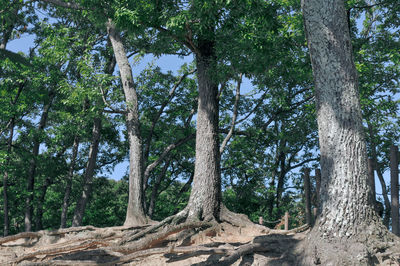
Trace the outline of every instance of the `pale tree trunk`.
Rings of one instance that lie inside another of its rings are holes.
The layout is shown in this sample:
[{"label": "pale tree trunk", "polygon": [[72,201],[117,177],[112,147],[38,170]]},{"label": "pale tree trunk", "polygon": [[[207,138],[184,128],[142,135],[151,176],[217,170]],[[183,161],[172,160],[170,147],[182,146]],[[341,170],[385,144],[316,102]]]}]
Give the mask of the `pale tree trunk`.
[{"label": "pale tree trunk", "polygon": [[48,114],[54,98],[56,94],[52,91],[49,91],[49,97],[48,102],[44,105],[40,121],[38,127],[36,135],[34,138],[33,143],[32,158],[29,163],[29,168],[27,180],[27,192],[28,194],[26,198],[26,202],[25,217],[24,221],[25,225],[25,231],[28,232],[32,230],[32,218],[33,210],[34,188],[35,178],[37,163],[37,157],[39,153],[39,149],[41,141],[38,135],[43,132],[47,122]]},{"label": "pale tree trunk", "polygon": [[61,217],[60,228],[64,228],[66,227],[67,215],[69,204],[70,196],[72,188],[72,184],[76,160],[79,148],[79,137],[76,135],[74,139],[74,143],[73,144],[71,160],[67,177],[66,178],[66,185],[65,192],[63,200],[62,210]]},{"label": "pale tree trunk", "polygon": [[147,224],[148,220],[144,211],[143,173],[143,166],[142,145],[140,131],[139,113],[138,106],[138,101],[136,89],[133,79],[132,70],[127,57],[124,45],[121,39],[120,34],[111,20],[107,24],[107,28],[117,63],[119,67],[122,84],[125,97],[127,113],[126,116],[126,123],[128,135],[129,147],[129,196],[126,217],[124,224],[126,226],[134,226]]},{"label": "pale tree trunk", "polygon": [[72,226],[74,227],[83,225],[82,223],[86,207],[92,190],[93,184],[93,178],[96,166],[97,156],[98,153],[101,134],[101,128],[102,124],[101,117],[100,115],[94,119],[92,133],[92,138],[90,147],[89,152],[89,156],[85,171],[84,178],[83,188],[81,196],[77,203],[76,207],[72,221]]},{"label": "pale tree trunk", "polygon": [[199,92],[197,122],[195,169],[192,189],[188,204],[188,220],[218,220],[220,213],[221,187],[220,168],[219,140],[218,133],[219,106],[218,96],[218,85],[212,76],[212,68],[215,61],[214,48],[214,42],[200,39],[199,44],[199,51],[202,53],[196,55],[196,60],[198,79],[198,86]]},{"label": "pale tree trunk", "polygon": [[[371,264],[371,254],[365,251],[365,246],[374,245],[376,241],[386,241],[389,235],[375,211],[370,187],[368,183],[367,156],[365,140],[363,133],[362,121],[358,90],[358,78],[352,55],[352,48],[343,0],[328,1],[324,0],[302,0],[302,7],[314,78],[318,127],[321,159],[321,211],[316,224],[307,240],[306,250],[313,255],[305,258],[305,264],[309,265],[313,262],[319,262],[325,265],[332,262],[337,265],[352,264]],[[353,248],[347,249],[347,244]],[[341,245],[332,244],[336,242]]]}]

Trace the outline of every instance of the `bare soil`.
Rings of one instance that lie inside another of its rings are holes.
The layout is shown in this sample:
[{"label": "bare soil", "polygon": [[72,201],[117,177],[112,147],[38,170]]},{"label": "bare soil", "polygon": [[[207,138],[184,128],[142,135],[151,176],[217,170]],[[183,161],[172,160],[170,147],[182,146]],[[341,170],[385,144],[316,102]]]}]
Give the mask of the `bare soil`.
[{"label": "bare soil", "polygon": [[[159,227],[155,225],[128,228],[123,227],[96,228],[91,226],[26,233],[0,238],[0,265],[143,265],[156,266],[167,265],[171,266],[186,265],[280,265],[301,265],[299,258],[302,254],[303,244],[309,234],[309,230],[307,226],[287,231],[283,230],[274,230],[256,224],[240,227],[227,223],[213,224],[201,222],[193,223],[186,223],[177,225]],[[400,265],[391,260],[387,260],[371,265]],[[309,265],[320,264],[316,261]]]}]

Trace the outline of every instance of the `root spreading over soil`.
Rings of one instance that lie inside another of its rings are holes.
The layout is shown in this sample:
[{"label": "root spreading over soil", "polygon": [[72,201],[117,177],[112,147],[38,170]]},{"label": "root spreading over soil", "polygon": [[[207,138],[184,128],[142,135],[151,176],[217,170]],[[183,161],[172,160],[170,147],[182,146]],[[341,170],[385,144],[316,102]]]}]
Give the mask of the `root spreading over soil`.
[{"label": "root spreading over soil", "polygon": [[[309,229],[307,225],[289,231],[281,230],[273,230],[263,226],[251,223],[245,216],[238,215],[227,211],[221,218],[222,222],[208,221],[188,221],[185,213],[172,216],[157,224],[138,227],[121,227],[97,228],[90,226],[55,230],[24,233],[8,237],[0,238],[0,265],[158,265],[289,265],[326,265],[320,261],[326,259],[318,254],[324,248],[329,246],[319,246],[313,254],[303,252],[306,246]],[[394,246],[389,243],[380,250],[374,250],[381,255],[377,261],[367,261],[364,265],[400,265],[400,255],[389,249]],[[312,259],[307,261],[300,259],[305,256]]]}]

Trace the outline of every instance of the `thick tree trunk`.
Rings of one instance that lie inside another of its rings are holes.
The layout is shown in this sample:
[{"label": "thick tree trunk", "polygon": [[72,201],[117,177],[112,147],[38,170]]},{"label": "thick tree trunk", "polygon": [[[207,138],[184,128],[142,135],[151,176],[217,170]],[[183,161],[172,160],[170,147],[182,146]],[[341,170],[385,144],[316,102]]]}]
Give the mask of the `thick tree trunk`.
[{"label": "thick tree trunk", "polygon": [[[306,258],[304,263],[308,265],[316,261],[315,254],[322,253],[317,260],[324,265],[333,262],[337,264],[369,264],[371,259],[370,254],[364,248],[375,241],[385,241],[390,237],[375,211],[368,180],[366,144],[363,133],[361,111],[358,92],[358,78],[352,55],[352,48],[343,0],[328,1],[322,0],[302,0],[302,7],[315,84],[316,104],[321,158],[321,210],[316,224],[313,228],[307,243],[306,250],[314,255]],[[346,245],[351,245],[353,250],[347,250]],[[341,245],[332,244],[336,242]]]},{"label": "thick tree trunk", "polygon": [[395,235],[400,236],[399,212],[399,173],[398,166],[399,162],[398,159],[398,155],[399,151],[397,146],[392,145],[390,149],[390,161],[391,183],[391,209],[392,227],[392,231]]},{"label": "thick tree trunk", "polygon": [[34,188],[35,176],[36,172],[37,162],[37,157],[39,153],[39,149],[41,141],[38,135],[42,133],[46,125],[49,111],[56,93],[50,90],[48,102],[44,105],[40,121],[38,127],[36,135],[34,138],[33,142],[32,159],[30,160],[27,181],[27,192],[28,194],[26,198],[26,202],[25,217],[24,221],[25,225],[25,231],[28,232],[32,230],[32,218],[33,210]]},{"label": "thick tree trunk", "polygon": [[88,162],[85,170],[83,188],[81,196],[77,203],[76,207],[72,221],[72,225],[73,227],[77,226],[81,226],[87,203],[89,199],[92,189],[94,172],[95,172],[98,151],[101,133],[101,129],[102,123],[100,115],[94,119],[94,123],[93,124],[91,146],[90,146]]},{"label": "thick tree trunk", "polygon": [[189,213],[188,220],[218,220],[220,212],[221,190],[220,163],[218,126],[219,112],[218,89],[218,85],[212,76],[212,68],[215,61],[214,50],[214,43],[211,41],[203,41],[199,40],[199,49],[202,53],[196,55],[196,60],[198,79],[199,92],[197,122],[195,168],[193,184],[188,206]]},{"label": "thick tree trunk", "polygon": [[66,227],[67,215],[69,204],[70,196],[72,188],[72,184],[76,160],[79,148],[79,137],[76,135],[74,139],[73,147],[72,151],[72,155],[68,174],[66,178],[66,185],[65,192],[63,200],[62,210],[61,217],[60,228],[64,228]]},{"label": "thick tree trunk", "polygon": [[116,60],[120,70],[120,75],[124,92],[127,110],[126,121],[130,151],[129,156],[129,197],[126,217],[124,225],[127,226],[145,225],[148,221],[144,211],[143,173],[143,166],[142,145],[141,141],[140,128],[138,104],[138,100],[135,85],[133,79],[132,70],[128,60],[124,46],[119,33],[115,28],[115,24],[110,20],[107,25],[108,34],[113,48]]}]

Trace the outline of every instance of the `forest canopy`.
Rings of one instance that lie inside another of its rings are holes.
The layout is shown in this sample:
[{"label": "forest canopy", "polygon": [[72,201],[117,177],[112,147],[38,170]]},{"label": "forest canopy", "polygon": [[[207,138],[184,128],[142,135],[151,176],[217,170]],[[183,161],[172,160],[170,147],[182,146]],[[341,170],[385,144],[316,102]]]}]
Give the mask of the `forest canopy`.
[{"label": "forest canopy", "polygon": [[[321,158],[320,152],[313,75],[300,2],[295,0],[251,1],[171,1],[83,1],[68,2],[57,0],[30,1],[0,0],[0,173],[2,185],[0,233],[4,236],[21,232],[86,225],[102,227],[141,224],[154,220],[158,221],[189,208],[200,219],[219,218],[215,211],[226,207],[233,212],[246,214],[254,223],[262,217],[266,226],[274,228],[286,212],[291,213],[290,228],[306,224],[303,173],[311,171],[312,207],[320,207],[316,192]],[[382,206],[383,223],[390,228],[390,185],[385,175],[389,167],[390,146],[399,142],[400,6],[397,0],[377,1],[352,0],[345,3],[353,57],[358,76],[363,130],[367,145],[367,152],[377,176],[378,193],[376,199]],[[194,198],[206,200],[208,191],[197,190],[197,181],[204,176],[210,176],[208,186],[217,188],[210,195],[223,204],[197,209]],[[166,55],[185,59],[181,66],[167,70],[157,67],[157,59]],[[24,43],[24,36],[31,36],[33,40],[27,53],[12,51],[14,43]],[[116,165],[129,162],[129,171],[113,179]],[[143,58],[156,58],[151,64],[141,63]],[[145,65],[141,71],[137,70],[139,64]]]}]

